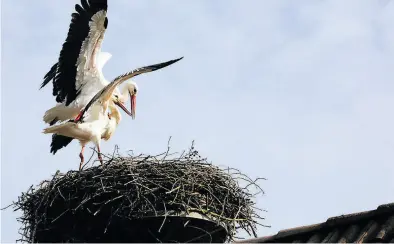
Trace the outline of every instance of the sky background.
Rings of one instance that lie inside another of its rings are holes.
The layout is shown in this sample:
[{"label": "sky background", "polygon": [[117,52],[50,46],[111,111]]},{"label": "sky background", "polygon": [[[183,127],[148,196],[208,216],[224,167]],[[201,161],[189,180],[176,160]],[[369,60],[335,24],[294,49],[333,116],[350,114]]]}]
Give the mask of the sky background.
[{"label": "sky background", "polygon": [[[102,144],[102,152],[112,152],[115,144],[119,145],[122,153],[132,149],[137,153],[157,154],[165,151],[170,135],[172,151],[187,149],[193,140],[201,154],[216,164],[238,168],[251,177],[265,177],[269,179],[261,184],[267,194],[256,199],[259,207],[267,210],[265,224],[272,228],[259,228],[258,236],[271,235],[282,229],[322,222],[332,216],[373,209],[382,204],[394,202],[394,81],[394,2],[389,0],[369,1],[365,0],[333,1],[301,0],[297,1],[221,0],[184,1],[180,0],[116,0],[109,3],[108,14],[109,22],[102,49],[113,55],[104,68],[105,77],[109,80],[131,69],[183,56],[183,60],[165,69],[135,78],[139,86],[136,120],[125,116],[111,140]],[[44,75],[56,61],[66,36],[75,1],[28,0],[3,0],[1,10],[2,29],[1,122],[1,207],[8,205],[30,186],[49,178],[58,169],[63,172],[78,168],[80,146],[76,141],[53,156],[49,151],[51,136],[42,134],[44,112],[55,104],[51,84],[38,91]],[[16,219],[21,214],[10,209],[1,212],[1,242],[12,242],[19,238],[18,231],[20,226]],[[91,155],[91,148],[85,154]]]}]

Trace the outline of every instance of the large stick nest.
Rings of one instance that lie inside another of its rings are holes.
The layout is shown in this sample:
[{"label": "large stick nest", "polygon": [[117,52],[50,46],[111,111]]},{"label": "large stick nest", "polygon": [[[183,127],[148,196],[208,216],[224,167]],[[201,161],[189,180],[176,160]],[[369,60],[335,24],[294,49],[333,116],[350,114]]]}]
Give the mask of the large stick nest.
[{"label": "large stick nest", "polygon": [[[65,174],[57,172],[51,180],[42,182],[37,188],[31,187],[27,192],[23,193],[13,205],[15,210],[22,209],[23,215],[19,220],[22,224],[21,232],[23,241],[33,242],[40,241],[38,237],[43,234],[48,235],[58,235],[58,239],[64,242],[73,241],[84,241],[77,238],[79,229],[96,228],[101,228],[102,233],[106,231],[116,217],[132,220],[152,216],[167,216],[193,212],[202,214],[227,229],[227,241],[233,240],[238,229],[243,229],[250,235],[256,236],[256,225],[261,218],[253,200],[255,194],[262,192],[257,183],[235,169],[216,167],[200,156],[193,146],[187,151],[175,157],[167,152],[156,156],[143,155],[123,157],[116,153],[107,157],[106,163],[102,166],[92,166],[81,171],[70,171]],[[256,193],[251,191],[251,187],[260,191]],[[98,225],[93,227],[94,223]]]}]

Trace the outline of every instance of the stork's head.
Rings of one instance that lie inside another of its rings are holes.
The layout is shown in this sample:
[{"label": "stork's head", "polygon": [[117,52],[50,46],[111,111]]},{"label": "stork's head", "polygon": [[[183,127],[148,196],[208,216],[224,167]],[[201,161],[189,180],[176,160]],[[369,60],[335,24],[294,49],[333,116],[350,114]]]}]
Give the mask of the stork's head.
[{"label": "stork's head", "polygon": [[127,95],[126,91],[129,93],[131,105],[131,115],[132,119],[135,119],[136,109],[136,98],[138,91],[138,87],[136,83],[132,81],[128,81],[125,85],[124,90],[124,96],[122,96],[125,100],[127,99]]},{"label": "stork's head", "polygon": [[[135,119],[136,105],[136,96],[138,92],[138,87],[136,83],[132,81],[128,81],[123,88],[121,94],[116,90],[114,91],[113,98],[114,103],[120,107],[129,115],[134,119]],[[131,104],[131,111],[128,111],[124,105],[127,101],[129,97],[130,98]]]}]

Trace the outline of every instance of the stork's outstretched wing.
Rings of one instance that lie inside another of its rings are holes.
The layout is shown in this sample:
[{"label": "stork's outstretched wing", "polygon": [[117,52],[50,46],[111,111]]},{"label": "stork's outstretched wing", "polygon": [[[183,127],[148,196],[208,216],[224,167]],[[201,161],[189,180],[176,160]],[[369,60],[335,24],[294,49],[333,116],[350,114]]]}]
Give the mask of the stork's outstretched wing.
[{"label": "stork's outstretched wing", "polygon": [[[84,75],[95,75],[97,72],[96,63],[97,55],[100,51],[101,45],[108,22],[106,15],[107,9],[107,0],[81,0],[81,5],[76,4],[75,7],[76,12],[72,13],[72,18],[67,37],[60,52],[59,58],[57,63],[53,65],[49,72],[45,76],[41,88],[48,84],[50,80],[53,80],[53,93],[58,103],[64,102],[67,107],[81,93],[89,79],[84,79]],[[92,79],[92,82],[97,82],[98,79]]]},{"label": "stork's outstretched wing", "polygon": [[125,81],[133,77],[137,76],[141,74],[150,72],[158,70],[168,66],[184,58],[182,57],[180,58],[161,63],[143,67],[142,68],[138,68],[117,77],[111,82],[98,92],[89,102],[82,110],[75,120],[75,122],[82,121],[83,121],[84,114],[88,111],[91,106],[98,101],[100,101],[103,103],[108,102],[112,95],[112,94],[116,87]]}]

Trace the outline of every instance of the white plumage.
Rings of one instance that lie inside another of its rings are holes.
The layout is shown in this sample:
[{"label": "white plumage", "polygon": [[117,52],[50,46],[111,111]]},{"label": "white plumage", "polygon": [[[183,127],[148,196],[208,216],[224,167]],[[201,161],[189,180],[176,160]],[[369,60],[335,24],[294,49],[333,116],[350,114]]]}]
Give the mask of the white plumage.
[{"label": "white plumage", "polygon": [[[100,162],[102,162],[100,146],[101,139],[108,140],[114,132],[121,119],[121,114],[111,99],[115,91],[120,84],[133,77],[141,74],[154,71],[163,68],[180,60],[181,59],[177,59],[166,62],[140,68],[120,76],[96,93],[78,115],[75,120],[71,120],[59,125],[54,125],[44,129],[43,133],[47,134],[49,133],[61,135],[79,140],[82,147],[80,154],[81,161],[80,166],[81,170],[84,160],[83,153],[85,146],[88,142],[93,142],[97,149]],[[130,92],[127,85],[123,92],[125,93],[129,92],[132,99],[136,96],[137,89],[135,84],[129,83],[135,88]],[[135,99],[131,100],[133,114],[135,104]],[[107,108],[111,111],[107,115]]]},{"label": "white plumage", "polygon": [[53,133],[73,138],[79,140],[82,148],[79,155],[81,160],[79,168],[81,171],[84,161],[84,149],[87,143],[93,142],[97,149],[98,153],[98,157],[101,163],[102,163],[101,151],[100,147],[101,139],[109,140],[115,131],[117,126],[121,120],[121,115],[118,109],[114,105],[113,103],[109,103],[108,107],[111,112],[106,115],[102,105],[94,105],[91,109],[89,115],[86,120],[82,123],[76,123],[73,121],[69,121],[62,124],[52,126],[44,129],[43,133],[47,134],[49,133]]},{"label": "white plumage", "polygon": [[[70,104],[66,106],[66,102],[59,103],[46,111],[43,118],[44,122],[50,124],[54,121],[59,122],[74,118],[98,91],[104,87],[109,83],[105,78],[102,71],[104,66],[112,56],[109,52],[101,52],[101,45],[105,31],[104,24],[106,17],[106,11],[102,10],[93,15],[92,19],[89,23],[90,31],[87,38],[83,42],[79,56],[76,65],[76,74],[75,87],[79,94]],[[115,94],[120,95],[119,90],[116,89]],[[125,96],[123,101],[118,101],[124,103],[128,96]],[[113,101],[117,101],[115,97]]]},{"label": "white plumage", "polygon": [[[118,85],[136,75],[165,67],[179,60],[174,60],[155,66],[149,66],[123,74],[114,79],[114,82],[110,83],[105,79],[102,70],[112,55],[101,51],[101,45],[108,25],[107,10],[107,0],[81,0],[81,4],[76,4],[70,25],[67,37],[60,52],[58,62],[54,64],[44,78],[41,88],[45,86],[52,80],[53,86],[53,94],[56,98],[57,104],[46,111],[43,117],[44,122],[53,125],[57,123],[75,119],[78,122],[80,118],[80,111],[90,107],[102,90],[111,85],[110,97],[106,97],[104,110],[98,114],[89,112],[83,125],[76,125],[70,122],[45,129],[45,133],[52,133],[51,151],[54,155],[58,150],[66,146],[75,138],[79,139],[81,143],[88,140],[98,143],[96,137],[101,133],[110,135],[116,123],[105,114],[108,105],[115,119],[120,113],[115,105],[121,108],[134,119],[135,118],[137,86],[134,82],[128,80],[120,93]],[[124,105],[130,96],[131,112]],[[116,80],[116,85],[112,86]]]},{"label": "white plumage", "polygon": [[[46,111],[43,117],[44,122],[51,125],[71,119],[75,118],[84,106],[91,100],[94,95],[109,83],[105,78],[102,71],[104,66],[112,56],[110,53],[101,51],[101,45],[108,25],[107,10],[107,0],[81,0],[81,4],[76,4],[75,7],[76,12],[73,13],[67,37],[60,53],[58,61],[45,76],[41,88],[53,80],[53,94],[56,98],[57,104]],[[137,88],[134,82],[130,81],[125,86],[121,95],[118,88],[114,92],[111,102],[120,107],[128,114],[135,118],[135,111],[131,112],[126,109],[124,105],[128,98],[128,93],[136,93]],[[68,145],[73,139],[62,136],[52,135],[51,152],[55,154],[60,149]]]}]

